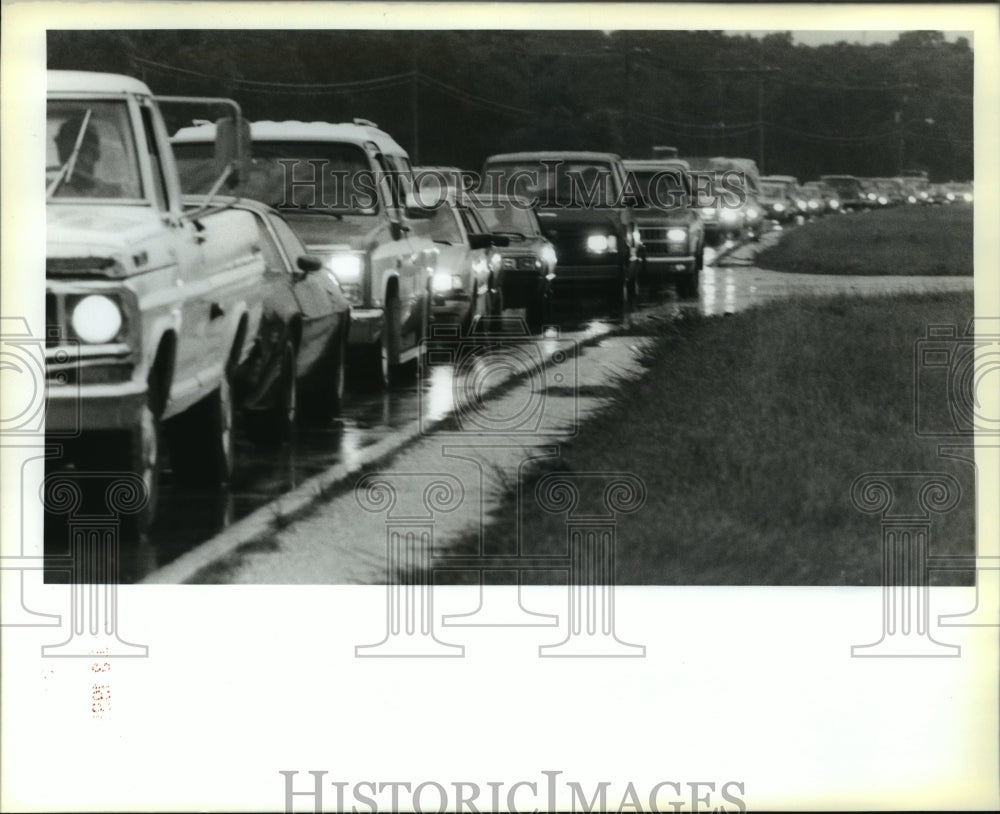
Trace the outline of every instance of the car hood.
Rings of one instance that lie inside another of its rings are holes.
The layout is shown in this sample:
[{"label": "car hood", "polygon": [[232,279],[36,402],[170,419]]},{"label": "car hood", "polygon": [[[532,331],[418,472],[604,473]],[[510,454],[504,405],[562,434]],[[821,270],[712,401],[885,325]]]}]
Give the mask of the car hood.
[{"label": "car hood", "polygon": [[636,212],[635,221],[640,226],[689,226],[700,218],[691,210],[683,210],[679,209],[671,210],[647,209]]},{"label": "car hood", "polygon": [[170,254],[167,241],[161,240],[164,226],[159,213],[147,206],[61,203],[47,205],[46,247],[48,276],[92,276],[121,278],[176,262]]},{"label": "car hood", "polygon": [[374,242],[376,233],[382,225],[382,219],[372,215],[354,215],[346,214],[341,218],[316,214],[298,214],[293,211],[282,210],[283,215],[306,246],[311,250],[318,248],[342,247],[354,250],[364,250]]}]

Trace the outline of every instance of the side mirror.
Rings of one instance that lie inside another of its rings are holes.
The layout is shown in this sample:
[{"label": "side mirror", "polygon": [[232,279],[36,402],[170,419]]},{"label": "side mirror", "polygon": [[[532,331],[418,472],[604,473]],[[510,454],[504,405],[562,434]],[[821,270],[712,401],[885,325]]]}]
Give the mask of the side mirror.
[{"label": "side mirror", "polygon": [[251,162],[251,140],[249,123],[240,116],[223,118],[216,121],[215,155],[216,175],[220,175],[229,168],[233,168],[227,179],[226,184],[231,189],[237,187],[249,177]]},{"label": "side mirror", "polygon": [[471,249],[487,249],[493,247],[505,247],[509,245],[510,241],[509,237],[501,235],[496,235],[485,233],[478,233],[468,235],[469,245]]},{"label": "side mirror", "polygon": [[296,279],[302,279],[309,274],[319,271],[323,266],[322,260],[312,255],[300,255],[295,262],[298,270],[294,275]]}]

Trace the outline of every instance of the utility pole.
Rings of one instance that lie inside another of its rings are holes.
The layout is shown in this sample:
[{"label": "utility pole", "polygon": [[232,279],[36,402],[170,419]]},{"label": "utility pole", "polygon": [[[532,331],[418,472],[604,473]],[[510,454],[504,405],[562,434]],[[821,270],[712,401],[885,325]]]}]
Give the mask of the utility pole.
[{"label": "utility pole", "polygon": [[420,76],[416,40],[411,41],[411,68],[412,72],[411,89],[412,162],[414,166],[420,166],[419,121],[419,80]]}]

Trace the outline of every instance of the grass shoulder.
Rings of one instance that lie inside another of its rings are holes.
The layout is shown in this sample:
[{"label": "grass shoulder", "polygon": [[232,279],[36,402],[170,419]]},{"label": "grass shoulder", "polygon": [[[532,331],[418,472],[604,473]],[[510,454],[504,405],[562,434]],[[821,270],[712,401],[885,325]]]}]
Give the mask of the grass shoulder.
[{"label": "grass shoulder", "polygon": [[779,271],[819,274],[945,276],[969,276],[973,274],[973,207],[964,205],[947,206],[905,206],[884,210],[856,212],[823,218],[790,230],[778,243],[762,251],[757,257],[756,264],[763,268]]},{"label": "grass shoulder", "polygon": [[[647,494],[643,509],[617,518],[617,577],[620,584],[874,585],[881,583],[880,519],[860,513],[850,501],[853,479],[869,471],[949,472],[961,482],[965,494],[957,509],[934,519],[933,553],[973,553],[974,534],[972,467],[937,457],[935,443],[914,433],[914,345],[929,324],[956,323],[960,334],[973,310],[972,293],[876,298],[841,297],[827,300],[780,302],[725,318],[692,317],[667,326],[647,357],[648,374],[584,426],[554,466],[575,473],[628,472],[642,478]],[[499,511],[498,517],[522,511],[523,554],[562,554],[566,544],[565,516],[542,511],[528,482]],[[949,421],[947,404],[941,404],[937,420]]]}]

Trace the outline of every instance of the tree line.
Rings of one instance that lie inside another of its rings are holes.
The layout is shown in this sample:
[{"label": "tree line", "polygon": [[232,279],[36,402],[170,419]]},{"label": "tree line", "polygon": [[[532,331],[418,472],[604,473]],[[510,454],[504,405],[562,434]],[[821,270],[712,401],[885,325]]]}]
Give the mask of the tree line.
[{"label": "tree line", "polygon": [[971,179],[973,170],[973,52],[967,39],[948,42],[939,31],[909,31],[887,44],[839,43],[814,47],[795,43],[790,32],[757,38],[714,31],[292,31],[190,30],[49,31],[49,68],[114,71],[142,78],[158,94],[231,96],[240,102],[248,119],[348,120],[367,117],[391,133],[420,164],[479,169],[485,156],[497,152],[538,149],[585,149],[615,152],[627,157],[650,157],[654,146],[676,146],[681,156],[727,155],[756,158],[766,173],[797,175],[802,181],[827,172],[889,177],[904,169],[925,169],[934,181]]}]

